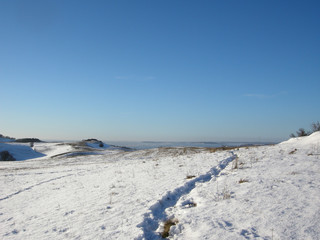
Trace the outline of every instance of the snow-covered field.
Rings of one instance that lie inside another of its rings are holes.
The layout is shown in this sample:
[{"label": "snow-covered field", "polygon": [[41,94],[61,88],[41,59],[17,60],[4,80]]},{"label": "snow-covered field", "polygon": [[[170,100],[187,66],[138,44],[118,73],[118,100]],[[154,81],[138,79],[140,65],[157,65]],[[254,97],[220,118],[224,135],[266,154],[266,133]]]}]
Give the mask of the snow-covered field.
[{"label": "snow-covered field", "polygon": [[293,139],[276,145],[235,149],[222,151],[200,148],[163,148],[134,151],[127,151],[106,145],[102,148],[93,144],[87,146],[64,143],[35,143],[32,150],[28,144],[0,143],[0,151],[7,150],[19,161],[11,162],[0,162],[0,239],[162,239],[161,235],[171,222],[168,239],[320,239],[320,131],[306,137]]}]

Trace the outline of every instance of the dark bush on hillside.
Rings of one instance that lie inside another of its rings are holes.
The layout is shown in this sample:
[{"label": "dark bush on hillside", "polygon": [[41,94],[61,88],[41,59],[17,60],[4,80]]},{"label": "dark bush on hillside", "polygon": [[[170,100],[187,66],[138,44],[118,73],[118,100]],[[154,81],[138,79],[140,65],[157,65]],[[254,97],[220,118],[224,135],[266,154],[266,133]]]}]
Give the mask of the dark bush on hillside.
[{"label": "dark bush on hillside", "polygon": [[8,136],[5,136],[1,134],[0,133],[0,138],[4,138],[13,140],[16,139]]},{"label": "dark bush on hillside", "polygon": [[7,151],[4,151],[0,152],[0,161],[15,161],[16,159]]},{"label": "dark bush on hillside", "polygon": [[104,143],[102,141],[92,138],[90,139],[82,140],[83,142],[87,142],[96,144],[100,145],[98,146],[102,148],[103,146],[104,148]]},{"label": "dark bush on hillside", "polygon": [[99,142],[99,140],[92,138],[90,139],[86,139],[81,141],[90,142]]},{"label": "dark bush on hillside", "polygon": [[320,124],[318,120],[316,123],[312,123],[311,126],[311,131],[309,131],[307,132],[304,128],[300,128],[297,132],[296,130],[296,135],[292,133],[291,135],[290,133],[290,137],[293,138],[298,137],[307,136],[313,133],[313,132],[320,131]]},{"label": "dark bush on hillside", "polygon": [[296,132],[298,137],[307,136],[310,134],[306,132],[305,129],[301,128]]},{"label": "dark bush on hillside", "polygon": [[15,142],[24,143],[29,143],[34,142],[32,143],[36,142],[40,142],[42,141],[36,138],[23,138],[21,139],[16,139]]}]

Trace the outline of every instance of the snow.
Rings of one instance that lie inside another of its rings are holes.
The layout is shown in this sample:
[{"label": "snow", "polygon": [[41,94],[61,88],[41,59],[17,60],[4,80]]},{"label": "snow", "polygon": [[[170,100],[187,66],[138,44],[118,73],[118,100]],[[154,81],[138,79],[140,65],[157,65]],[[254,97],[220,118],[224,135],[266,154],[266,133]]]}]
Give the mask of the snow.
[{"label": "snow", "polygon": [[169,239],[320,239],[320,133],[317,132],[307,137],[297,138],[272,146],[251,147],[220,151],[202,148],[161,148],[126,152],[119,148],[106,147],[102,149],[92,145],[82,146],[72,143],[36,143],[32,149],[28,144],[0,143],[0,151],[7,150],[21,161],[9,162],[0,162],[0,209],[0,239],[162,239],[160,235],[163,230],[165,221],[171,219],[177,224],[170,228]]},{"label": "snow", "polygon": [[0,152],[5,151],[5,150],[9,151],[14,158],[19,161],[20,160],[25,160],[34,158],[38,158],[46,155],[43,154],[35,151],[31,148],[29,143],[0,143]]},{"label": "snow", "polygon": [[13,142],[14,140],[15,139],[7,138],[0,137],[0,143],[3,142]]},{"label": "snow", "polygon": [[302,147],[307,147],[311,145],[315,146],[320,145],[320,131],[319,131],[312,133],[310,136],[306,137],[302,137],[292,138],[287,141],[280,143],[282,145],[292,145]]}]

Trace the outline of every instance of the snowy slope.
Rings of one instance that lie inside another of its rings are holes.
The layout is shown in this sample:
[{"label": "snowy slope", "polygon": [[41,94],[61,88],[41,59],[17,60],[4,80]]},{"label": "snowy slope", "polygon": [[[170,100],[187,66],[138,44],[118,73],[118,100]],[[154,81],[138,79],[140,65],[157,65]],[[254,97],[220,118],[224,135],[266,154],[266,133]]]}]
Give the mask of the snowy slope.
[{"label": "snowy slope", "polygon": [[33,143],[34,147],[30,147],[30,143],[18,143],[0,142],[0,152],[6,150],[18,161],[39,158],[38,160],[42,160],[43,157],[48,158],[56,157],[62,155],[66,156],[69,155],[81,155],[79,154],[86,155],[105,154],[120,149],[118,148],[112,147],[106,144],[105,143],[103,147],[99,147],[99,144],[95,143],[77,142],[66,142],[62,143],[62,142],[55,143],[37,142]]},{"label": "snowy slope", "polygon": [[9,152],[16,160],[25,160],[29,159],[42,157],[45,156],[44,154],[37,152],[32,149],[28,143],[0,143],[0,152],[5,150]]},{"label": "snowy slope", "polygon": [[3,142],[12,142],[16,139],[6,138],[0,137],[0,143]]},{"label": "snowy slope", "polygon": [[320,166],[319,151],[320,134],[316,133],[308,137],[291,140],[278,145],[235,149],[227,151],[216,151],[198,148],[165,148],[128,152],[104,149],[99,155],[69,155],[61,154],[75,149],[62,149],[71,146],[45,143],[35,145],[36,152],[41,152],[45,157],[15,162],[0,162],[0,169],[0,219],[0,239],[160,239],[165,220],[171,219],[176,224],[170,228],[169,239],[320,239]]},{"label": "snowy slope", "polygon": [[306,149],[320,145],[320,131],[318,131],[311,134],[311,135],[307,137],[303,137],[291,138],[287,141],[280,143],[280,145],[286,146],[284,145],[291,146],[289,145]]},{"label": "snowy slope", "polygon": [[[172,228],[173,239],[320,239],[320,167],[319,150],[320,134],[316,133],[309,137],[297,139],[276,146],[241,149],[237,152],[239,165],[238,169],[234,169],[231,164],[219,177],[196,188],[189,194],[180,199],[175,207],[167,210],[167,214],[179,220],[178,225]],[[185,202],[197,203],[197,207],[186,207]]]}]

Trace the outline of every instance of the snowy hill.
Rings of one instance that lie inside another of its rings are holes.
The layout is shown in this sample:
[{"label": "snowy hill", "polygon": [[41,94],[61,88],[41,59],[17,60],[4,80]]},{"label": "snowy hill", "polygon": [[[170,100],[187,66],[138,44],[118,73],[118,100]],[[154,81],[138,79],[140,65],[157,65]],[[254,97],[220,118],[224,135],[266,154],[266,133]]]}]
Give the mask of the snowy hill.
[{"label": "snowy hill", "polygon": [[161,235],[172,239],[320,239],[320,132],[307,137],[291,139],[278,145],[232,149],[225,151],[201,148],[164,148],[126,152],[122,150],[108,147],[101,149],[97,146],[88,144],[79,148],[79,144],[61,143],[36,143],[33,149],[25,149],[26,145],[18,145],[14,144],[0,145],[3,149],[9,146],[15,154],[28,155],[30,150],[44,156],[25,161],[7,162],[0,162],[0,184],[5,187],[0,188],[0,239],[162,239]]},{"label": "snowy hill", "polygon": [[64,156],[64,157],[80,155],[95,155],[99,154],[102,155],[114,151],[120,148],[110,146],[99,141],[82,141],[80,142],[58,142],[54,143],[38,142],[33,143],[33,147],[30,147],[30,143],[2,142],[0,142],[0,151],[8,151],[17,161],[41,158],[37,160],[43,160],[43,158],[51,158]]},{"label": "snowy hill", "polygon": [[30,147],[30,144],[26,143],[12,143],[6,142],[8,143],[0,143],[0,152],[4,151],[8,151],[16,160],[25,160],[42,157],[45,156],[45,155],[35,151]]},{"label": "snowy hill", "polygon": [[313,147],[317,145],[320,145],[320,131],[318,131],[311,134],[311,135],[306,137],[302,137],[292,138],[287,141],[280,143],[280,145],[286,145],[291,146],[289,145],[295,146],[301,148],[308,148]]}]

